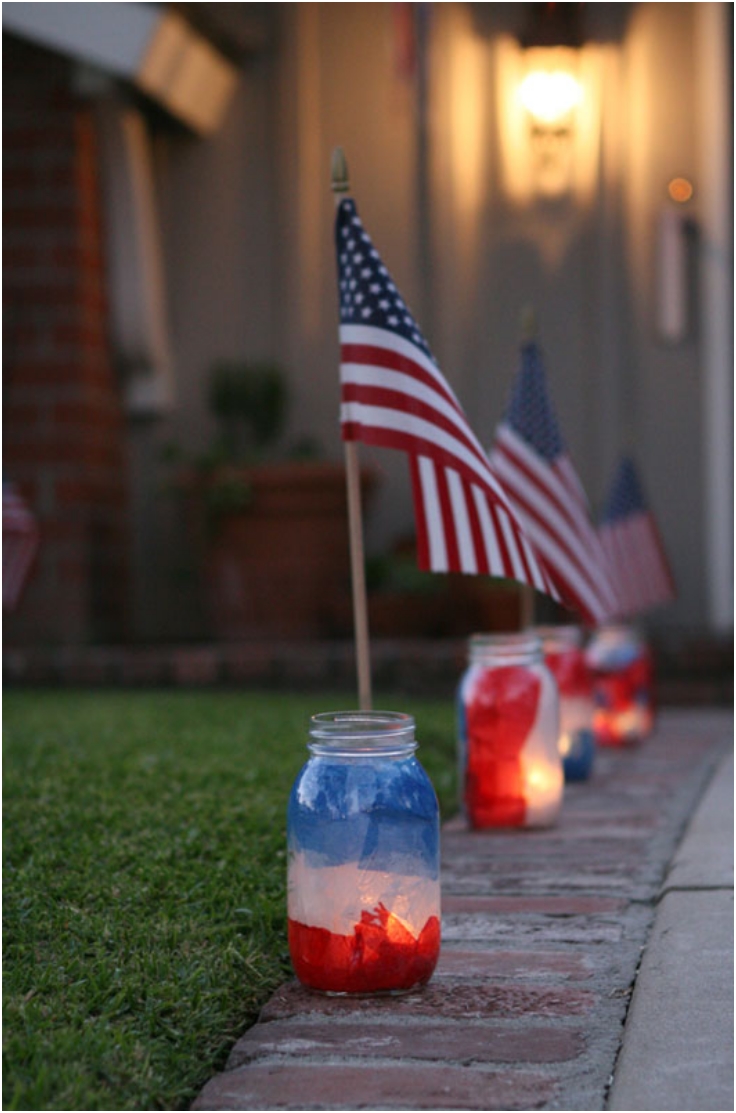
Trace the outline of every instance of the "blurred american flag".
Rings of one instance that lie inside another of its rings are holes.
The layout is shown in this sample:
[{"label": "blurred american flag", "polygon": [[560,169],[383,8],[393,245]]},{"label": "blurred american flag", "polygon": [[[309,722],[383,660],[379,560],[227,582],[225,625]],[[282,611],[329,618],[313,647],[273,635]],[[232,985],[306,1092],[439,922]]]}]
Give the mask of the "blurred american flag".
[{"label": "blurred american flag", "polygon": [[36,520],[14,484],[3,480],[3,507],[2,530],[3,610],[13,611],[17,606],[28,578],[38,548],[39,534]]},{"label": "blurred american flag", "polygon": [[609,492],[598,533],[608,562],[610,573],[615,581],[623,615],[632,615],[672,599],[675,595],[675,585],[656,522],[647,505],[637,470],[632,459],[625,455],[620,461]]},{"label": "blurred american flag", "polygon": [[498,428],[490,453],[491,466],[505,489],[527,535],[563,599],[594,626],[616,615],[619,609],[615,586],[607,572],[607,564],[597,532],[590,517],[586,495],[566,449],[548,392],[540,348],[530,341],[522,346],[520,366],[514,381],[506,413]]},{"label": "blurred american flag", "polygon": [[336,230],[340,300],[341,383],[341,425],[343,438],[405,451],[409,457],[414,498],[418,564],[423,570],[480,574],[516,579],[558,599],[557,587],[539,560],[458,401],[441,372],[425,340],[361,222],[352,199],[345,198],[338,208]]}]

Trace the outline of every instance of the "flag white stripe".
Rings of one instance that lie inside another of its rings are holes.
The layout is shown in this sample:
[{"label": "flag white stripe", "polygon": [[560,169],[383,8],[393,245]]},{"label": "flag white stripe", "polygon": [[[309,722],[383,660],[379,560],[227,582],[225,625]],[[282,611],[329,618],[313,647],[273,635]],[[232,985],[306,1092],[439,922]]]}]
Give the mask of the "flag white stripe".
[{"label": "flag white stripe", "polygon": [[460,476],[454,469],[446,468],[445,472],[447,480],[452,510],[461,569],[465,573],[476,574],[478,570],[470,522],[466,502],[465,493]]},{"label": "flag white stripe", "polygon": [[343,375],[343,384],[352,384],[360,386],[381,388],[397,392],[409,399],[422,401],[455,425],[461,433],[467,433],[467,423],[463,415],[459,412],[438,392],[407,374],[395,370],[353,363],[341,364]]},{"label": "flag white stripe", "polygon": [[514,533],[505,510],[498,508],[497,517],[501,527],[511,562],[514,577],[525,582],[526,578],[523,565],[516,542]]},{"label": "flag white stripe", "polygon": [[[341,408],[342,421],[354,421],[362,425],[410,435],[435,444],[457,459],[477,475],[482,484],[492,487],[494,494],[498,491],[509,518],[513,517],[506,494],[501,491],[497,478],[491,474],[490,465],[484,467],[482,461],[478,461],[468,448],[449,433],[421,417],[384,407],[358,402],[344,402]],[[430,567],[435,571],[449,571],[449,556],[444,532],[445,528],[438,500],[437,481],[433,463],[427,456],[419,456],[419,466],[428,539]],[[527,579],[515,541],[509,546],[512,569],[505,568],[498,574],[517,577],[525,583]],[[541,589],[550,593],[550,585],[544,579],[535,556],[530,554],[528,558],[529,568],[534,570],[535,583],[540,580],[546,585]],[[465,508],[465,520],[468,535],[472,544],[472,534]],[[507,529],[513,531],[509,521]]]},{"label": "flag white stripe", "polygon": [[[575,590],[590,612],[599,621],[613,613],[605,610],[598,594],[580,575],[579,566],[572,564],[567,555],[556,545],[552,543],[548,534],[532,519],[527,517],[520,512],[526,532],[531,542],[565,580]],[[601,559],[600,566],[604,573],[605,562]]]},{"label": "flag white stripe", "polygon": [[631,614],[671,599],[673,592],[669,571],[662,555],[648,512],[642,512],[629,518],[602,524],[599,530],[599,535],[611,565],[612,574],[616,577],[625,614]]},{"label": "flag white stripe", "polygon": [[[473,496],[481,526],[487,560],[491,574],[505,577],[509,577],[509,571],[502,558],[496,535],[496,531],[492,519],[487,499],[481,488],[472,485]],[[535,560],[532,567],[536,567]]]},{"label": "flag white stripe", "polygon": [[[519,470],[513,458],[506,455],[503,440],[492,460],[510,495],[530,503],[547,527],[550,540],[560,551],[566,548],[569,567],[577,567],[579,576],[600,596],[601,604],[614,613],[617,607],[617,599],[614,587],[606,575],[599,539],[582,505],[575,500],[571,503],[568,491],[553,468],[546,465],[511,430],[505,429],[505,440],[533,471],[539,482],[539,487],[523,472]],[[530,524],[522,507],[517,504],[516,509],[525,523]]]},{"label": "flag white stripe", "polygon": [[[404,335],[389,325],[393,318],[379,314],[380,326],[370,323],[340,324],[343,435],[405,451],[411,456],[417,527],[420,533],[420,562],[435,571],[461,570],[472,574],[489,567],[493,575],[515,575],[524,582],[543,582],[550,594],[555,594],[553,585],[547,581],[547,570],[525,537],[511,501],[494,472],[455,395],[420,336],[412,340],[395,320]],[[345,250],[338,249],[342,315],[350,317],[357,312],[358,295],[386,287],[387,304],[402,304],[375,250],[364,260],[355,229],[366,244],[370,243],[350,199],[338,206],[337,235],[345,238]],[[413,325],[411,315],[404,315],[404,322]]]},{"label": "flag white stripe", "polygon": [[628,614],[636,612],[641,598],[640,586],[637,580],[636,569],[631,567],[631,556],[627,544],[623,543],[622,530],[611,531],[606,539],[612,572],[616,579],[623,613]]},{"label": "flag white stripe", "polygon": [[589,514],[589,504],[587,495],[573,466],[571,461],[568,456],[564,455],[557,464],[568,491],[577,499],[587,515]]},{"label": "flag white stripe", "polygon": [[644,606],[649,593],[648,579],[644,565],[643,558],[644,554],[639,550],[644,540],[636,524],[632,521],[627,523],[619,538],[619,544],[621,548],[625,547],[629,555],[629,574],[631,578],[632,594],[632,600],[637,609]]},{"label": "flag white stripe", "polygon": [[571,526],[578,535],[588,539],[593,546],[597,548],[596,534],[583,504],[576,498],[570,504],[570,494],[576,494],[577,486],[570,487],[554,467],[543,461],[532,448],[509,427],[504,425],[499,428],[495,452],[501,452],[506,449],[513,455],[520,457],[524,465],[532,474],[533,480],[520,472],[513,459],[503,453],[504,459],[508,461],[508,468],[512,469],[518,489],[531,490],[530,484],[534,482],[540,491],[545,491],[558,507],[547,507],[546,518],[553,510],[557,534],[564,537]]},{"label": "flag white stripe", "polygon": [[[525,537],[521,537],[522,547],[532,574],[533,586],[544,592],[550,592],[546,582],[541,579],[538,566],[530,546]],[[555,598],[559,597],[555,594]]]},{"label": "flag white stripe", "polygon": [[435,463],[429,457],[423,456],[418,458],[419,471],[423,501],[424,513],[427,529],[430,568],[434,571],[448,571],[449,565],[444,529],[440,506],[435,468]]},{"label": "flag white stripe", "polygon": [[[463,431],[482,459],[487,455],[467,420],[455,393],[434,362],[410,342],[398,335],[384,329],[358,325],[340,325],[340,342],[346,344],[370,346],[389,351],[415,363],[432,377],[437,384],[438,391],[451,397],[465,420]],[[366,363],[362,365],[370,369],[371,374],[386,369]],[[341,373],[343,368],[350,365],[341,363]],[[498,497],[504,498],[502,491]]]},{"label": "flag white stripe", "polygon": [[440,390],[450,394],[461,408],[451,387],[433,360],[411,342],[401,336],[386,329],[364,325],[355,325],[343,324],[339,331],[341,344],[365,346],[381,348],[394,352],[400,356],[415,363],[428,373],[437,383]]},{"label": "flag white stripe", "polygon": [[499,500],[508,506],[508,497],[492,472],[486,460],[480,460],[460,441],[447,431],[417,415],[356,401],[349,401],[341,404],[341,419],[342,423],[353,422],[365,426],[409,435],[433,443],[471,470],[482,484],[490,488]]}]

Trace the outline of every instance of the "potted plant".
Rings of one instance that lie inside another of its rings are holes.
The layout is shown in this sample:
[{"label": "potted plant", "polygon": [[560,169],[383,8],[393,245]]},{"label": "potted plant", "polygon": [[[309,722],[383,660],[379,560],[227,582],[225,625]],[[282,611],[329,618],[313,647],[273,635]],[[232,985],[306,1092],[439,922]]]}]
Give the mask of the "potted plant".
[{"label": "potted plant", "polygon": [[206,608],[215,638],[231,640],[260,636],[302,638],[347,632],[339,628],[350,579],[345,471],[342,463],[319,458],[314,445],[303,443],[277,455],[276,449],[288,409],[287,385],[282,370],[274,364],[219,362],[213,367],[208,384],[208,404],[218,423],[218,435],[210,452],[190,476],[189,487],[196,492],[202,539],[202,569]]}]

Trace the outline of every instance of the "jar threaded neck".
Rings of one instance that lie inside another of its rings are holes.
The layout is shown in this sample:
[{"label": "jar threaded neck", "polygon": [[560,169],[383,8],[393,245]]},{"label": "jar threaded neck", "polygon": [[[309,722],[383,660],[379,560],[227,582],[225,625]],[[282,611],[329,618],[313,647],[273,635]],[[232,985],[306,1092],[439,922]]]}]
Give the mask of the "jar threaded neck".
[{"label": "jar threaded neck", "polygon": [[541,639],[533,632],[523,631],[514,633],[478,634],[471,636],[469,643],[469,661],[474,664],[488,663],[499,664],[514,664],[531,663],[542,659]]},{"label": "jar threaded neck", "polygon": [[310,718],[310,741],[308,745],[311,752],[318,755],[334,755],[365,756],[410,754],[418,747],[415,738],[415,722],[414,717],[400,712],[351,710],[316,714]]}]

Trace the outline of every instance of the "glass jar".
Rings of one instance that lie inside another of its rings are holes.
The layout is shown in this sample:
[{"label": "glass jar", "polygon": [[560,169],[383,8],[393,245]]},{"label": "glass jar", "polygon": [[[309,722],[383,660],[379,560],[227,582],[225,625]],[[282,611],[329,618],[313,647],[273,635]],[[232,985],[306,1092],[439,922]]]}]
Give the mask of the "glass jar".
[{"label": "glass jar", "polygon": [[619,746],[635,743],[644,739],[652,732],[654,722],[653,664],[649,648],[635,628],[621,625],[601,627],[593,636],[586,651],[586,657],[593,676],[594,708],[593,727],[596,741],[602,745]]},{"label": "glass jar", "polygon": [[548,826],[556,820],[563,799],[564,777],[558,746],[559,702],[555,681],[543,661],[540,638],[530,632],[514,634],[476,635],[470,640],[469,663],[460,684],[458,698],[460,781],[465,814],[472,828]]},{"label": "glass jar", "polygon": [[582,645],[582,630],[574,625],[538,627],[537,632],[541,639],[545,662],[557,682],[560,701],[560,731],[558,743],[566,782],[587,780],[592,772],[595,748],[593,729],[593,682]]},{"label": "glass jar", "polygon": [[434,787],[416,757],[415,723],[411,716],[392,712],[348,711],[315,715],[310,722],[309,758],[293,785],[288,807],[288,939],[293,966],[298,979],[309,988],[331,994],[385,994],[405,992],[428,981],[438,960],[440,944],[439,811]]}]

